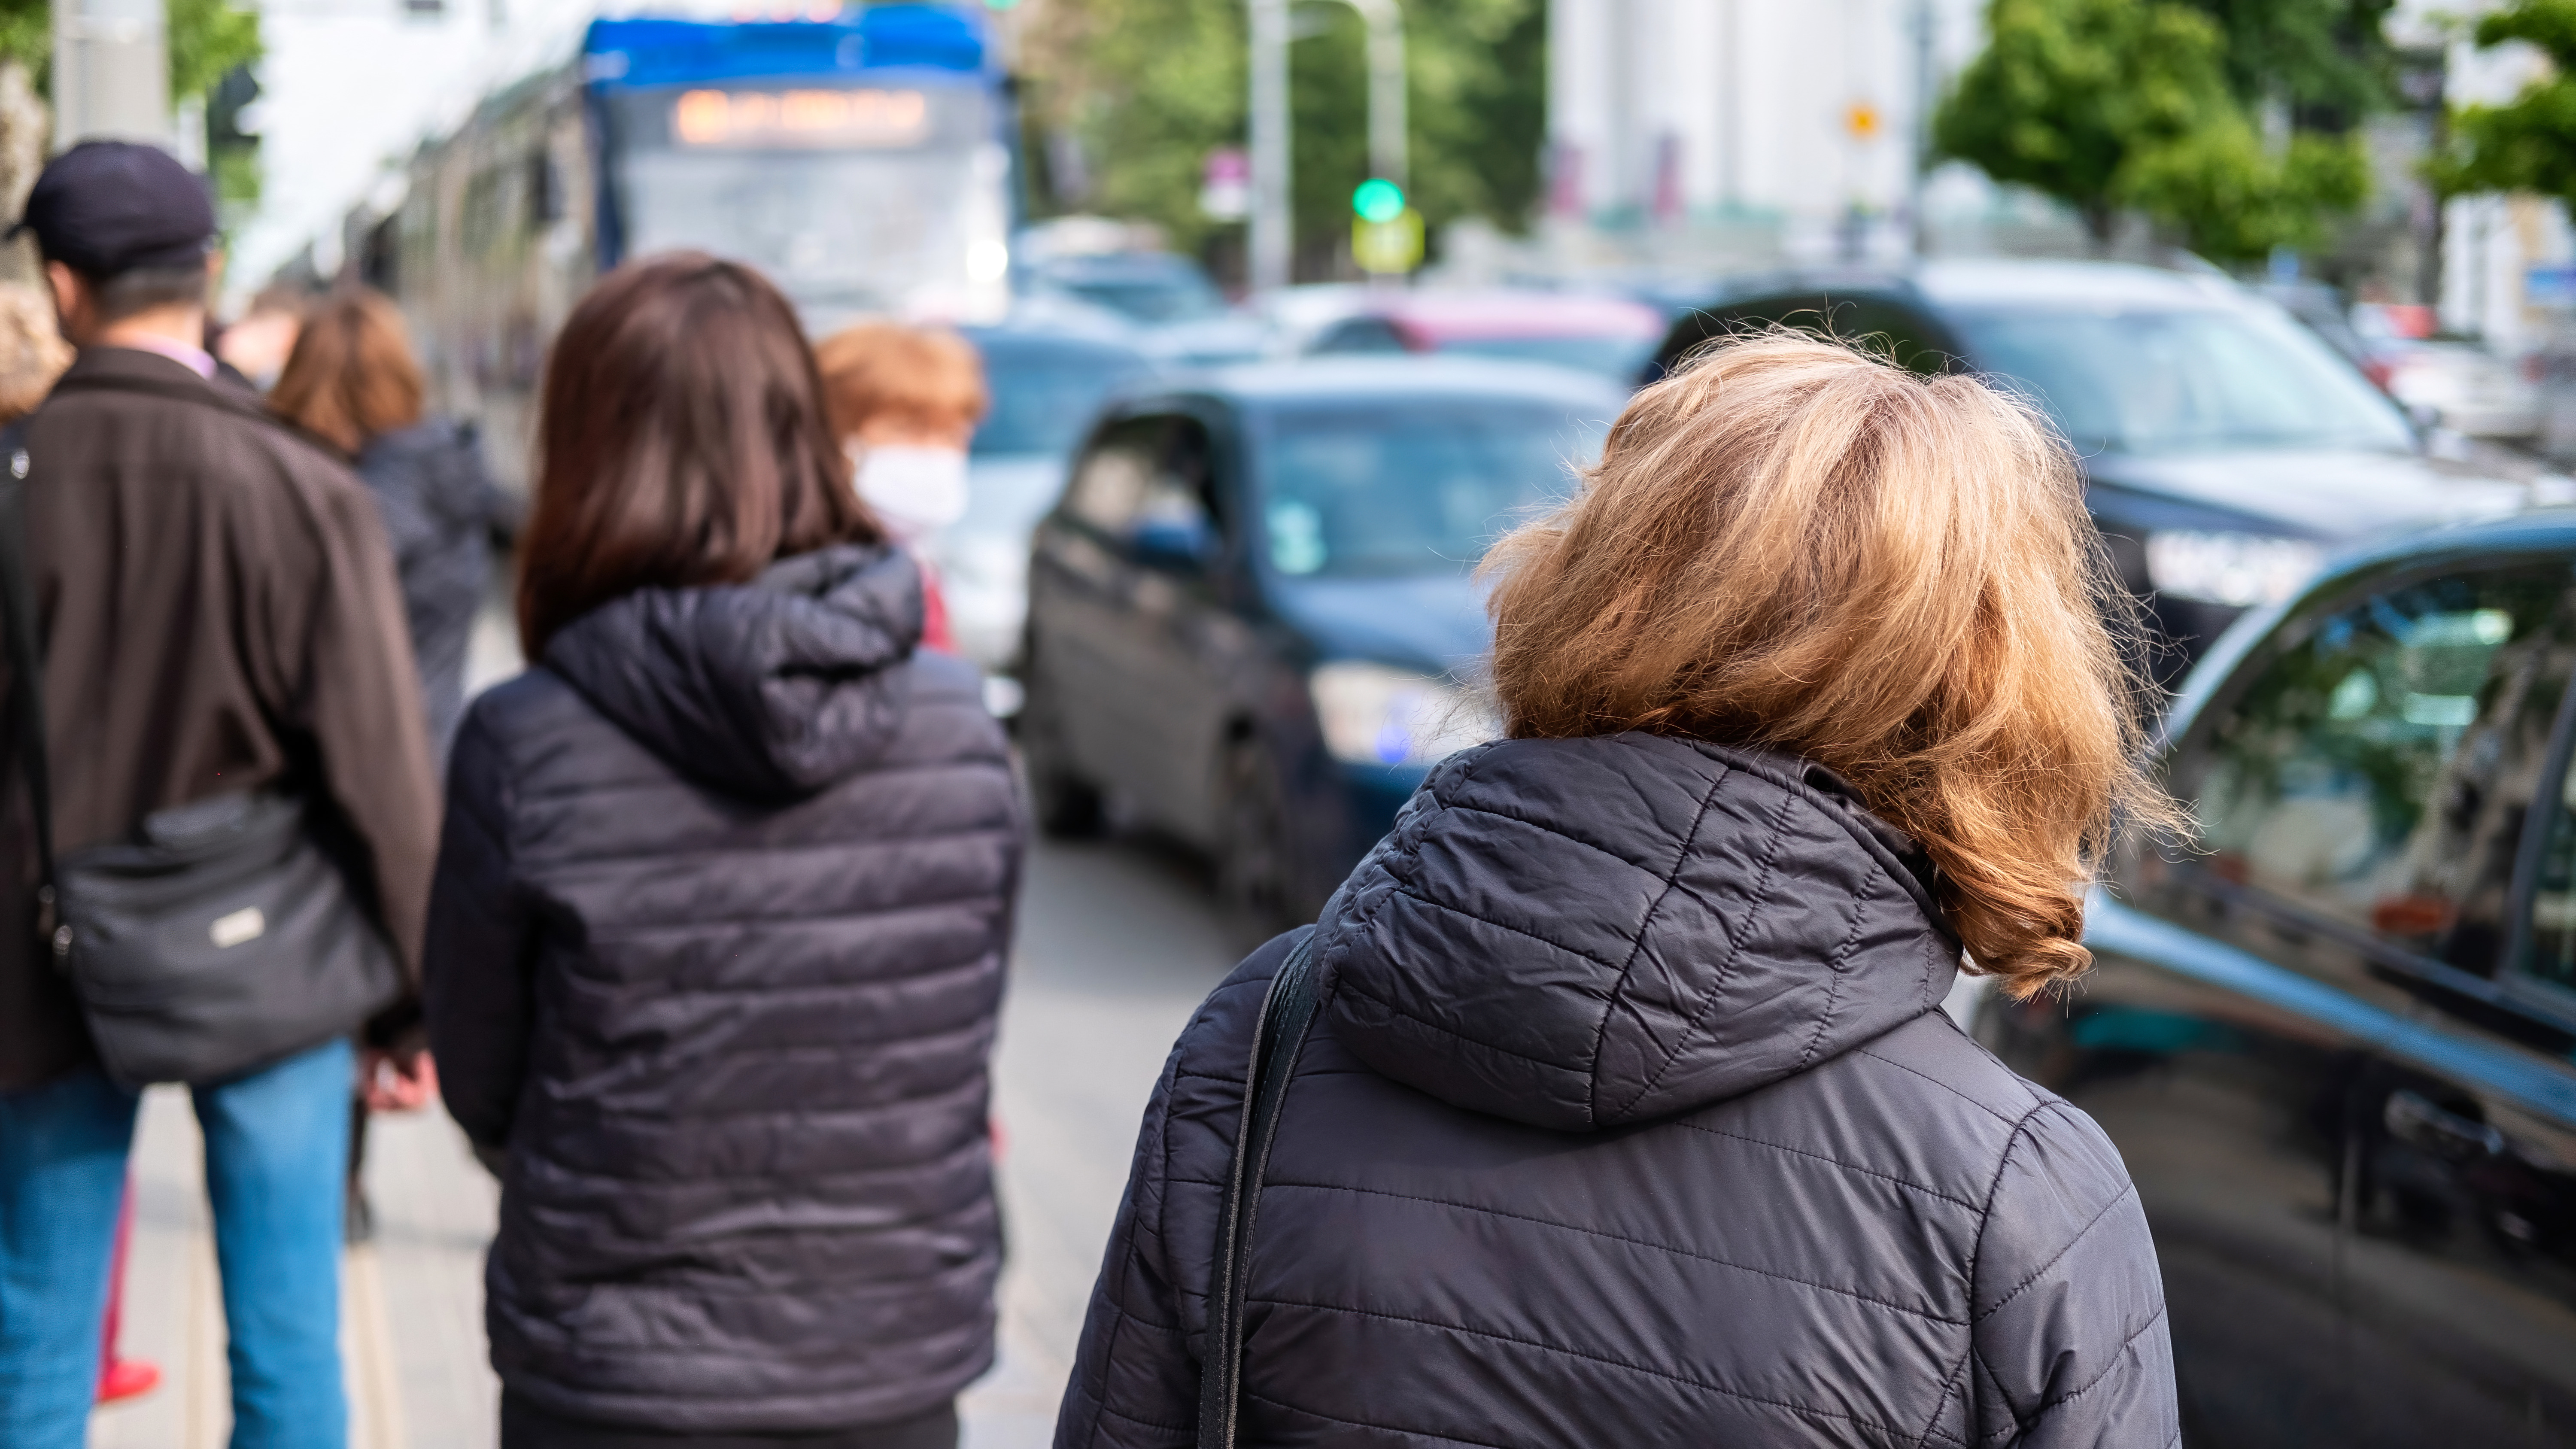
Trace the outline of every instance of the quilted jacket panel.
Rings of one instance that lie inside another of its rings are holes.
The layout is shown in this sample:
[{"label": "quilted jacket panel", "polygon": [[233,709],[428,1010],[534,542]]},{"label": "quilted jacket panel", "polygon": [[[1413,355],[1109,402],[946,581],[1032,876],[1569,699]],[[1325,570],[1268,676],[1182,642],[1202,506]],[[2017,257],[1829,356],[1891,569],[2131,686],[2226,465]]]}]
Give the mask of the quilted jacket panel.
[{"label": "quilted jacket panel", "polygon": [[[2168,1447],[2179,1435],[2159,1276],[2144,1217],[2116,1151],[2081,1112],[2007,1071],[1938,1010],[1958,961],[1911,843],[1859,809],[1832,775],[1778,757],[1633,735],[1488,745],[1439,768],[1313,928],[1325,1003],[1294,1074],[1263,1192],[1247,1293],[1246,1444],[1564,1446],[1681,1444]],[[1210,1265],[1254,1022],[1293,935],[1267,944],[1218,987],[1179,1040],[1153,1099],[1058,1426],[1058,1449],[1137,1449],[1192,1444]]]}]

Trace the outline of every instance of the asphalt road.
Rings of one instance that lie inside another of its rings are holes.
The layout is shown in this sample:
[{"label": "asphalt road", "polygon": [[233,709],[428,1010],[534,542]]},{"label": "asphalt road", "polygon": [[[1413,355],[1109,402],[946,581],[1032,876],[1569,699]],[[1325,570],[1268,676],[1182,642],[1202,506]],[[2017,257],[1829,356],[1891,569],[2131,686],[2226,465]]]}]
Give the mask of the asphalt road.
[{"label": "asphalt road", "polygon": [[[967,1449],[1039,1449],[1047,1444],[1088,1295],[1126,1173],[1143,1105],[1173,1040],[1197,1004],[1248,943],[1216,909],[1194,862],[1148,842],[1040,843],[1031,858],[995,1071],[995,1114],[1002,1133],[1001,1181],[1011,1253],[1001,1291],[1001,1362],[961,1403]],[[494,1189],[441,1112],[378,1119],[372,1131],[366,1172],[379,1226],[374,1242],[350,1252],[344,1273],[342,1340],[352,1406],[352,1449],[492,1449],[497,1398],[481,1331],[481,1254],[492,1230]],[[165,1087],[148,1094],[135,1152],[135,1234],[126,1290],[123,1352],[157,1361],[169,1377],[151,1396],[97,1414],[91,1449],[221,1449],[229,1427],[221,1318],[202,1188],[198,1135],[183,1092]]]}]

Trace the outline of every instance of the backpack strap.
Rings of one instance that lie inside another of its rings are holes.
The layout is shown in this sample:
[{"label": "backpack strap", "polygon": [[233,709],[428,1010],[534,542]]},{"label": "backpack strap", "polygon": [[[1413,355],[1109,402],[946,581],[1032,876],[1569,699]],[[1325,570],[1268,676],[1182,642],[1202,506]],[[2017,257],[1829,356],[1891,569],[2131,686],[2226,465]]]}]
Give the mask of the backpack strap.
[{"label": "backpack strap", "polygon": [[1289,1080],[1318,1008],[1310,934],[1294,947],[1272,981],[1259,1018],[1247,1072],[1245,1101],[1227,1176],[1210,1297],[1206,1348],[1201,1365],[1198,1449],[1233,1449],[1238,1425],[1248,1265],[1259,1196]]},{"label": "backpack strap", "polygon": [[0,619],[11,677],[9,705],[38,853],[37,931],[61,965],[69,947],[68,932],[59,919],[50,801],[47,729],[41,681],[42,659],[36,642],[35,593],[27,543],[24,495],[31,464],[27,447],[28,419],[22,418],[0,430]]}]

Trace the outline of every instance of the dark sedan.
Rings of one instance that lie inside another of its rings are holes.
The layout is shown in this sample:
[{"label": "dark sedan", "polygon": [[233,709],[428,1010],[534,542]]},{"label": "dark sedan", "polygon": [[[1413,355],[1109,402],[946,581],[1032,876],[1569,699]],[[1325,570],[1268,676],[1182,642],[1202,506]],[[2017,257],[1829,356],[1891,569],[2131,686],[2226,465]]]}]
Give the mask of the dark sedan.
[{"label": "dark sedan", "polygon": [[1781,323],[1875,344],[1921,372],[1961,366],[2015,384],[2046,406],[2085,461],[2089,507],[2128,586],[2147,603],[2168,647],[2158,653],[2158,676],[2170,682],[2245,608],[2283,598],[2310,577],[2327,550],[2383,533],[2511,511],[2526,503],[2526,489],[2424,454],[2409,421],[2350,364],[2274,304],[2224,279],[2106,262],[1928,262],[1902,272],[1795,273],[1742,282],[1675,324],[1646,373],[1650,379],[1714,336]]},{"label": "dark sedan", "polygon": [[1258,914],[1284,919],[1310,912],[1389,822],[1435,760],[1491,732],[1490,716],[1462,679],[1486,646],[1489,631],[1470,572],[1488,545],[1521,516],[1566,495],[1624,401],[1619,389],[1557,368],[1436,358],[1340,360],[1236,369],[1113,402],[1079,459],[1060,505],[1038,526],[1031,565],[1022,741],[1042,823],[1058,833],[1096,826],[1106,803],[1213,853],[1230,896]]},{"label": "dark sedan", "polygon": [[2011,1065],[2090,1112],[2118,1143],[2157,1237],[2182,1395],[2185,1443],[2197,1448],[2576,1444],[2576,775],[2576,512],[2555,511],[2437,531],[2342,563],[2292,602],[2247,620],[2203,661],[2170,716],[2161,769],[2200,824],[2192,849],[2138,845],[2121,857],[2087,915],[2098,968],[2070,998],[1984,1005],[1975,1031]]}]

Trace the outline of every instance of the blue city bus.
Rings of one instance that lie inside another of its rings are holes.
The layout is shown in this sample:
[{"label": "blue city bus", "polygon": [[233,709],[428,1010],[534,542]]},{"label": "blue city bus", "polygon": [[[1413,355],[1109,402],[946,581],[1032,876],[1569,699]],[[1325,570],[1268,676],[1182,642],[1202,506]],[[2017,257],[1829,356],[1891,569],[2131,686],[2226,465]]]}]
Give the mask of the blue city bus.
[{"label": "blue city bus", "polygon": [[546,346],[574,301],[598,274],[628,258],[677,249],[698,249],[757,265],[793,299],[815,335],[868,313],[988,321],[1007,308],[1015,117],[979,11],[927,3],[853,7],[830,19],[724,22],[649,17],[595,20],[575,60],[491,95],[457,131],[423,146],[410,163],[402,202],[383,217],[352,219],[360,273],[398,297],[412,321],[440,410],[481,422],[496,469],[516,485],[526,480],[536,387]]}]

